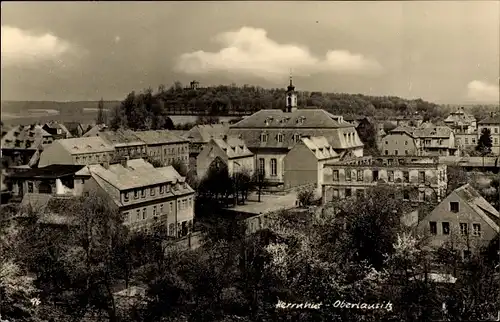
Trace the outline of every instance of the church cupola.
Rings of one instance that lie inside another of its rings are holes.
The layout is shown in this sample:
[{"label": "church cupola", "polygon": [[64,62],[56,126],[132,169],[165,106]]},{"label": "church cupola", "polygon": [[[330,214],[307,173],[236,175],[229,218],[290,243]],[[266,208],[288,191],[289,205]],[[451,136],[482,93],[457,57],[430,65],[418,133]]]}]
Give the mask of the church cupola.
[{"label": "church cupola", "polygon": [[285,112],[292,112],[296,110],[297,106],[297,94],[295,91],[295,87],[292,80],[292,75],[290,75],[290,82],[288,88],[287,86],[286,99],[286,105]]}]

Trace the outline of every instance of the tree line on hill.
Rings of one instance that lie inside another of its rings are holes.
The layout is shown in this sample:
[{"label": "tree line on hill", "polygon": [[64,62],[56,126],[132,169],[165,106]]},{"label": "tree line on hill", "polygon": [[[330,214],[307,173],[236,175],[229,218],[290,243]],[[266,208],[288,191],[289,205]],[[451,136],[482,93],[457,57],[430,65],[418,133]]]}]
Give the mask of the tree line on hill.
[{"label": "tree line on hill", "polygon": [[[165,242],[161,230],[135,235],[122,225],[123,219],[96,194],[82,200],[66,200],[55,203],[52,209],[71,209],[66,226],[41,224],[39,210],[30,212],[24,219],[0,226],[0,295],[0,319],[11,321],[239,321],[381,321],[490,320],[496,317],[500,306],[498,260],[495,244],[462,260],[457,246],[467,240],[452,240],[434,253],[428,250],[428,236],[418,234],[401,224],[400,215],[406,211],[406,203],[394,198],[395,190],[380,187],[357,199],[338,200],[319,217],[309,213],[284,212],[268,216],[265,229],[248,235],[244,224],[225,218],[212,218],[213,225],[203,228],[204,242],[200,249],[182,251]],[[113,295],[117,286],[143,285],[146,295],[140,300],[125,300]],[[455,284],[433,282],[430,273],[437,268],[458,278]],[[294,309],[282,303],[313,303],[314,307]],[[349,309],[345,309],[345,303],[359,304]]]},{"label": "tree line on hill", "polygon": [[[198,89],[184,88],[180,82],[176,82],[170,88],[160,85],[157,91],[149,88],[140,93],[132,92],[117,106],[109,114],[109,124],[112,128],[127,127],[135,130],[150,129],[162,129],[171,127],[168,119],[169,115],[182,113],[196,115],[207,115],[211,116],[232,115],[239,116],[253,113],[261,109],[283,109],[285,105],[285,88],[266,89],[258,86],[250,86],[222,85]],[[323,109],[334,114],[347,115],[358,115],[384,117],[413,114],[417,111],[426,121],[444,117],[449,111],[436,104],[419,99],[410,100],[392,96],[369,96],[361,94],[331,93],[298,91],[298,105],[304,107],[315,107]]]}]

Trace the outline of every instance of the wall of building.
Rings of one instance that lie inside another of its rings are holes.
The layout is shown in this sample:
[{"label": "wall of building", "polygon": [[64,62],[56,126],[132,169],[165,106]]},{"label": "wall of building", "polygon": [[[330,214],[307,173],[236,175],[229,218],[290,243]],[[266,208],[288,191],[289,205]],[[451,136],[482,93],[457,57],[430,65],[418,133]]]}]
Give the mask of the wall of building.
[{"label": "wall of building", "polygon": [[[430,222],[437,222],[437,235],[431,235],[430,242],[432,246],[439,247],[448,241],[453,241],[457,249],[467,249],[467,242],[472,247],[476,247],[490,241],[496,236],[496,232],[473,209],[453,192],[442,202],[426,217],[419,223],[419,229],[426,234],[430,234]],[[469,228],[469,234],[468,238],[460,234],[460,223],[467,223]],[[477,237],[472,235],[472,224],[480,224],[481,230],[481,236]],[[442,225],[443,221],[450,223],[450,235],[444,235]],[[459,211],[456,213],[450,211],[450,202],[459,202]]]},{"label": "wall of building", "polygon": [[246,171],[251,175],[253,174],[254,170],[254,164],[255,164],[253,155],[245,157],[230,159],[228,161],[228,170],[230,175],[234,174],[234,173]]},{"label": "wall of building", "polygon": [[286,156],[284,159],[284,188],[287,189],[301,186],[309,184],[318,184],[318,160],[309,148],[302,143],[295,145]]},{"label": "wall of building", "polygon": [[382,141],[382,145],[380,149],[383,155],[418,155],[418,147],[415,141],[412,137],[405,133],[390,133],[383,137]]},{"label": "wall of building", "polygon": [[147,155],[151,158],[162,162],[164,166],[171,165],[174,161],[179,160],[183,163],[189,168],[189,142],[174,142],[176,143],[159,144],[151,145],[147,145]]},{"label": "wall of building", "polygon": [[[273,152],[271,151],[261,152],[260,151],[255,154],[255,159],[256,161],[255,166],[255,170],[258,171],[260,170],[259,165],[260,167],[260,159],[264,160],[265,179],[270,182],[275,183],[284,183],[284,160],[286,156],[286,153],[280,152]],[[276,175],[272,175],[271,170],[271,159],[276,159],[277,165],[277,171]]]},{"label": "wall of building", "polygon": [[208,143],[198,155],[196,159],[196,164],[197,164],[196,168],[197,174],[199,179],[202,179],[206,174],[212,162],[218,157],[226,163],[229,167],[227,154],[216,144],[212,142]]}]

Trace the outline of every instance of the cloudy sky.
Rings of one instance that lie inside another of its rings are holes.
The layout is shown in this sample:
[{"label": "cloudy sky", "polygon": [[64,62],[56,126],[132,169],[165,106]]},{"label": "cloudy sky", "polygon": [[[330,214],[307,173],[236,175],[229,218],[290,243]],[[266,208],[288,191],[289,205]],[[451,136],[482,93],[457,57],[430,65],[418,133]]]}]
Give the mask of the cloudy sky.
[{"label": "cloudy sky", "polygon": [[74,100],[121,99],[129,92],[163,84],[170,86],[176,79],[185,84],[194,78],[204,85],[235,83],[259,85],[265,87],[285,87],[291,69],[298,89],[400,96],[410,98],[418,97],[440,103],[499,102],[500,40],[500,1],[308,2],[299,2],[133,2],[1,3],[1,87],[3,100]]}]

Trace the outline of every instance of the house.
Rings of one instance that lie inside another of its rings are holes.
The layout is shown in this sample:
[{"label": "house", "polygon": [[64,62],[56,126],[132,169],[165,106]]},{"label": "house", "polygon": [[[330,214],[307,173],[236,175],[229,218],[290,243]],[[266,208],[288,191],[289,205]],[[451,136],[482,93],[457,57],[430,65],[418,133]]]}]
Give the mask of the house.
[{"label": "house", "polygon": [[73,137],[80,137],[84,134],[85,130],[82,124],[78,122],[65,122],[64,125],[66,127]]},{"label": "house", "polygon": [[457,134],[472,134],[477,132],[477,121],[475,117],[469,113],[465,112],[464,107],[462,107],[457,110],[453,112],[451,112],[449,116],[443,122],[449,127]]},{"label": "house", "polygon": [[110,145],[114,147],[115,153],[115,158],[121,159],[127,157],[131,159],[140,158],[147,158],[146,143],[142,141],[136,136],[134,131],[120,129],[116,131],[104,131],[100,132],[95,135],[100,137]]},{"label": "house", "polygon": [[90,137],[97,136],[99,132],[101,132],[107,129],[107,126],[104,124],[95,124],[97,125],[92,125],[92,127],[83,134],[82,137]]},{"label": "house", "polygon": [[325,137],[313,137],[309,138],[305,137],[292,148],[284,158],[284,185],[285,189],[303,186],[313,185],[319,190],[321,190],[323,179],[322,170],[324,165],[329,162],[339,161],[340,156],[335,151],[331,145]]},{"label": "house", "polygon": [[101,138],[95,136],[93,137],[86,137],[57,140],[43,151],[40,156],[39,167],[43,167],[54,164],[68,164],[81,165],[96,164],[110,162],[114,156],[114,150],[113,146],[109,144]]},{"label": "house", "polygon": [[204,147],[197,157],[197,173],[199,178],[203,178],[214,161],[215,160],[221,160],[227,167],[230,176],[238,172],[246,171],[250,176],[254,171],[255,162],[253,153],[248,149],[243,140],[238,138],[225,136],[224,138],[211,139]]},{"label": "house", "polygon": [[165,166],[178,161],[182,163],[187,167],[189,166],[189,143],[188,139],[178,136],[167,130],[153,130],[149,131],[138,131],[133,134],[146,144],[146,150],[149,160],[159,162]]},{"label": "house", "polygon": [[480,136],[483,129],[486,128],[490,129],[491,136],[492,140],[492,153],[496,155],[500,155],[500,114],[496,114],[491,113],[490,116],[478,122],[478,141]]},{"label": "house", "polygon": [[27,164],[38,149],[48,147],[54,140],[53,136],[43,129],[41,125],[32,125],[25,126],[19,125],[9,130],[1,139],[1,156],[9,158],[15,163],[22,164]]},{"label": "house", "polygon": [[322,172],[323,176],[322,191],[323,203],[328,203],[335,200],[364,195],[364,191],[381,183],[399,188],[401,199],[414,202],[422,202],[433,199],[440,201],[442,197],[446,195],[447,183],[447,165],[439,163],[438,157],[409,156],[388,156],[374,157],[369,156],[325,164]]},{"label": "house", "polygon": [[81,165],[69,165],[53,164],[45,167],[30,169],[26,171],[10,174],[8,177],[12,185],[12,192],[14,197],[22,198],[26,193],[35,194],[45,194],[57,196],[75,196],[79,195],[78,191],[74,189],[75,185],[75,174],[85,166]]},{"label": "house", "polygon": [[213,139],[220,139],[227,135],[229,128],[229,126],[225,124],[210,124],[206,125],[197,125],[192,128],[181,136],[189,140],[189,150],[190,168],[196,168],[197,164],[197,157],[204,147],[206,145]]},{"label": "house", "polygon": [[284,110],[276,109],[263,109],[230,126],[228,135],[238,137],[244,141],[248,147],[256,156],[256,170],[265,174],[265,178],[267,183],[280,189],[284,189],[284,159],[293,146],[301,141],[301,137],[313,137],[324,136],[338,155],[351,154],[357,156],[363,156],[363,145],[353,124],[344,121],[342,117],[333,115],[322,109],[309,108],[303,109],[297,109],[297,95],[291,79],[286,94],[286,106]]},{"label": "house", "polygon": [[386,118],[378,118],[376,119],[380,122],[388,122],[394,124],[397,128],[398,126],[411,127],[420,127],[423,122],[423,117],[416,113],[412,115],[395,116]]},{"label": "house", "polygon": [[[192,230],[194,214],[194,191],[186,182],[184,177],[180,176],[172,166],[160,168],[155,168],[149,163],[141,159],[123,160],[119,163],[101,166],[97,164],[87,166],[86,169],[88,177],[85,181],[85,189],[90,190],[94,189],[105,193],[124,216],[125,220],[124,224],[133,230],[147,231],[154,226],[160,226],[168,228],[168,235],[175,238],[185,236]],[[82,170],[81,175],[85,175]]]},{"label": "house", "polygon": [[43,125],[43,129],[53,136],[54,140],[71,138],[73,137],[69,130],[68,130],[64,124],[55,121],[51,121]]},{"label": "house", "polygon": [[434,210],[429,214],[419,223],[418,228],[423,232],[430,236],[430,245],[437,248],[442,246],[446,243],[451,243],[455,249],[461,250],[463,255],[467,256],[471,251],[488,245],[500,233],[499,224],[499,212],[491,205],[472,187],[468,183],[456,189],[434,208]]},{"label": "house", "polygon": [[455,143],[455,134],[448,126],[435,126],[431,124],[424,124],[418,128],[400,126],[392,130],[382,138],[381,150],[383,155],[392,155],[396,156],[401,155],[443,156],[454,156],[457,150]]}]

